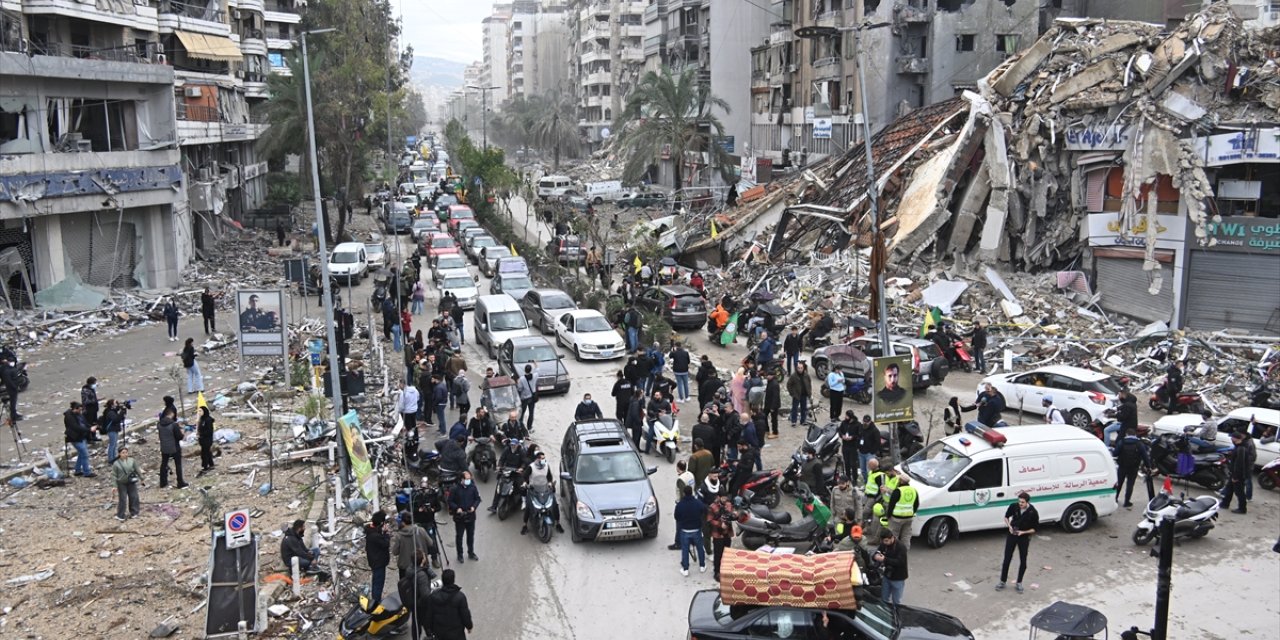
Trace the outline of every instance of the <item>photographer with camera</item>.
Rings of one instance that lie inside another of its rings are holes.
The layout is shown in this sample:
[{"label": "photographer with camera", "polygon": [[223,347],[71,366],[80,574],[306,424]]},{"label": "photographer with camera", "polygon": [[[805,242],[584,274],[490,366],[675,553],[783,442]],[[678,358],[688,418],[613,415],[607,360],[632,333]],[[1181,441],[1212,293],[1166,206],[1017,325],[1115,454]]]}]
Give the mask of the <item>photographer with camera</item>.
[{"label": "photographer with camera", "polygon": [[118,444],[119,438],[124,429],[127,413],[132,407],[132,400],[128,400],[123,403],[119,403],[114,399],[108,399],[104,406],[105,407],[100,420],[100,428],[106,435],[108,440],[107,457],[108,464],[113,464],[117,458]]}]

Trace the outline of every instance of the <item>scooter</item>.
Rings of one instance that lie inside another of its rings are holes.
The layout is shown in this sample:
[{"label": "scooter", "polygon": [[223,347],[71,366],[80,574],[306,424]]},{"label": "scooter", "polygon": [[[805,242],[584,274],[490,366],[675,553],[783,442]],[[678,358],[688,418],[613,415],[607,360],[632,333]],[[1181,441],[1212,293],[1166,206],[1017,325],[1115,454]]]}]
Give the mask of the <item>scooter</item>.
[{"label": "scooter", "polygon": [[1280,486],[1280,457],[1263,466],[1258,475],[1258,482],[1260,487],[1266,490],[1273,490]]},{"label": "scooter", "polygon": [[[791,522],[789,514],[783,519],[787,522],[777,522],[767,519],[753,509],[741,509],[738,521],[738,532],[746,549],[754,550],[766,544],[774,546],[784,545],[788,546],[807,545],[811,546],[822,532],[823,528],[815,517],[806,517],[797,522]],[[750,496],[741,501],[747,504],[750,500]]]},{"label": "scooter", "polygon": [[495,452],[489,437],[481,437],[475,439],[475,446],[471,453],[471,463],[475,468],[478,479],[482,482],[487,482],[496,465],[496,461]]},{"label": "scooter", "polygon": [[420,441],[417,436],[407,436],[402,446],[405,467],[410,471],[419,475],[438,475],[439,453],[433,450],[423,452],[420,448]]},{"label": "scooter", "polygon": [[[792,495],[800,495],[800,488],[804,486],[799,476],[806,461],[803,449],[793,453],[791,462],[783,472],[780,487],[782,491]],[[841,481],[839,473],[840,464],[827,465],[831,460],[823,460],[824,485],[827,493],[828,496]]]},{"label": "scooter", "polygon": [[549,486],[544,489],[536,489],[531,492],[529,501],[534,512],[528,516],[536,521],[534,528],[538,539],[544,543],[550,543],[555,522],[553,517],[554,489]]},{"label": "scooter", "polygon": [[1226,457],[1221,453],[1193,453],[1194,465],[1190,472],[1185,474],[1178,474],[1178,455],[1191,451],[1189,439],[1185,435],[1163,434],[1150,442],[1150,452],[1152,460],[1158,472],[1171,478],[1177,478],[1193,482],[1213,491],[1218,491],[1225,485],[1227,477],[1225,466]]},{"label": "scooter", "polygon": [[1147,505],[1143,520],[1137,526],[1132,535],[1133,542],[1138,545],[1147,545],[1157,536],[1160,521],[1164,516],[1172,515],[1176,518],[1174,528],[1175,538],[1200,538],[1214,528],[1218,515],[1220,500],[1210,496],[1202,496],[1193,500],[1173,497],[1170,493],[1161,491]]},{"label": "scooter", "polygon": [[[897,422],[898,445],[901,459],[907,459],[924,447],[924,438],[918,421],[913,421]],[[887,456],[891,454],[889,447],[890,443],[887,428],[880,428],[881,440],[880,456]]]},{"label": "scooter", "polygon": [[740,488],[738,495],[749,504],[763,506],[773,510],[780,504],[781,496],[778,479],[782,477],[782,471],[774,469],[755,472]]},{"label": "scooter", "polygon": [[959,367],[965,372],[972,372],[974,365],[974,357],[970,354],[965,339],[958,337],[951,337],[951,347],[948,352],[952,367]]},{"label": "scooter", "polygon": [[[851,398],[861,404],[870,404],[872,399],[871,393],[872,389],[871,381],[869,376],[853,376],[845,374],[845,388],[843,396],[847,398]],[[820,394],[825,398],[830,397],[830,389],[824,380],[820,388]]]},{"label": "scooter", "polygon": [[498,471],[498,479],[496,512],[500,520],[505,520],[514,510],[518,510],[521,497],[518,490],[520,470],[512,467],[504,467]]},{"label": "scooter", "polygon": [[653,425],[656,436],[655,443],[660,454],[665,455],[668,462],[674,463],[676,454],[679,450],[678,445],[680,438],[678,419],[672,414],[666,413],[660,415]]},{"label": "scooter", "polygon": [[358,600],[339,622],[338,640],[352,640],[390,638],[398,637],[408,631],[411,620],[410,610],[403,606],[393,584],[392,588],[384,594],[379,604],[372,611],[368,611],[369,597],[361,594]]},{"label": "scooter", "polygon": [[1178,393],[1176,397],[1171,399],[1168,389],[1167,382],[1162,382],[1154,391],[1149,400],[1149,407],[1153,410],[1175,413],[1190,413],[1197,414],[1203,411],[1205,407],[1200,393],[1183,391]]}]

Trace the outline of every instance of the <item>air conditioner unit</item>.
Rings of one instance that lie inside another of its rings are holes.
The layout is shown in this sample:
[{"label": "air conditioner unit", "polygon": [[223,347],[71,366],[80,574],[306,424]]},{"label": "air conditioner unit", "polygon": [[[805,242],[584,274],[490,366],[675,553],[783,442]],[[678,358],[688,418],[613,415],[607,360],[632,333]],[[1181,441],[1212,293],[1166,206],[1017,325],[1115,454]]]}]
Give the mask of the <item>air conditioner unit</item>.
[{"label": "air conditioner unit", "polygon": [[213,173],[212,169],[208,167],[204,167],[199,169],[198,174],[198,182],[212,182],[213,178]]},{"label": "air conditioner unit", "polygon": [[241,13],[239,9],[231,9],[231,15],[232,19],[237,20],[241,19]]},{"label": "air conditioner unit", "polygon": [[155,61],[159,64],[167,64],[167,56],[162,53],[157,53],[155,56]]},{"label": "air conditioner unit", "polygon": [[201,87],[197,86],[189,86],[184,88],[184,96],[190,98],[198,98],[202,97]]},{"label": "air conditioner unit", "polygon": [[246,74],[244,70],[239,70],[235,72],[236,77],[242,80],[245,79]]}]

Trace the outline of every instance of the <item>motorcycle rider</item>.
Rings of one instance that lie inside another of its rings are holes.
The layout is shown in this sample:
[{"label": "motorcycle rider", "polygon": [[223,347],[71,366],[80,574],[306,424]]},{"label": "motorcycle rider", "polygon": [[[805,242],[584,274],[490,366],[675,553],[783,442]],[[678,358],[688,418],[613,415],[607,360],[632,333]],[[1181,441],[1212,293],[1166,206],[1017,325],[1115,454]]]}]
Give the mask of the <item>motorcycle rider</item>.
[{"label": "motorcycle rider", "polygon": [[1149,450],[1146,442],[1137,437],[1136,429],[1126,429],[1124,436],[1116,447],[1116,454],[1118,469],[1118,480],[1116,486],[1116,500],[1119,500],[1121,488],[1125,486],[1124,508],[1132,508],[1131,498],[1138,471],[1142,467],[1151,467],[1151,460]]},{"label": "motorcycle rider", "polygon": [[524,470],[524,480],[528,489],[525,494],[525,510],[523,523],[520,534],[527,535],[530,518],[535,512],[532,502],[533,493],[547,492],[552,497],[551,512],[555,524],[555,528],[558,533],[564,533],[560,520],[560,514],[558,502],[555,496],[555,490],[553,473],[546,461],[545,451],[537,451],[534,460]]},{"label": "motorcycle rider", "polygon": [[[498,462],[498,469],[510,469],[523,470],[527,464],[526,455],[521,446],[521,440],[516,438],[509,438],[506,442],[507,446],[503,450]],[[495,483],[494,497],[488,510],[489,513],[496,513],[499,494],[499,489]],[[517,474],[513,491],[517,495],[523,486],[521,476]]]},{"label": "motorcycle rider", "polygon": [[647,429],[645,435],[645,448],[643,452],[645,455],[652,453],[657,437],[655,427],[655,423],[659,420],[662,415],[671,414],[671,407],[669,402],[664,399],[660,391],[655,391],[646,406],[646,423]]},{"label": "motorcycle rider", "polygon": [[1171,414],[1175,413],[1177,402],[1177,398],[1183,387],[1184,379],[1183,373],[1179,361],[1173,360],[1170,364],[1166,371],[1166,376],[1163,385],[1163,399],[1167,413]]},{"label": "motorcycle rider", "polygon": [[1138,428],[1138,418],[1137,397],[1127,390],[1122,390],[1119,394],[1113,422],[1104,429],[1103,440],[1108,447],[1114,448],[1111,442],[1111,434],[1116,434],[1117,445],[1121,434],[1132,428],[1136,435]]},{"label": "motorcycle rider", "polygon": [[1183,430],[1188,436],[1188,441],[1202,451],[1214,451],[1217,447],[1215,440],[1218,433],[1217,422],[1208,409],[1201,411],[1202,423],[1196,427],[1188,426]]},{"label": "motorcycle rider", "polygon": [[[472,418],[468,422],[466,431],[470,438],[478,443],[469,454],[469,460],[474,463],[477,453],[483,448],[488,448],[492,454],[492,440],[495,430],[493,423],[484,407],[479,407]],[[481,444],[477,441],[482,438],[489,438],[491,443]]]},{"label": "motorcycle rider", "polygon": [[440,456],[440,468],[442,473],[449,472],[459,474],[468,469],[468,459],[465,451],[466,437],[463,435],[456,439],[443,439],[437,442],[437,446]]},{"label": "motorcycle rider", "polygon": [[499,426],[499,431],[503,438],[519,441],[527,438],[528,433],[523,424],[518,418],[518,413],[515,409],[509,412],[508,418],[503,424]]},{"label": "motorcycle rider", "polygon": [[806,460],[802,466],[799,481],[807,484],[812,492],[826,504],[830,504],[830,493],[826,487],[824,467],[822,461],[817,458],[815,450],[807,444],[801,449]]}]

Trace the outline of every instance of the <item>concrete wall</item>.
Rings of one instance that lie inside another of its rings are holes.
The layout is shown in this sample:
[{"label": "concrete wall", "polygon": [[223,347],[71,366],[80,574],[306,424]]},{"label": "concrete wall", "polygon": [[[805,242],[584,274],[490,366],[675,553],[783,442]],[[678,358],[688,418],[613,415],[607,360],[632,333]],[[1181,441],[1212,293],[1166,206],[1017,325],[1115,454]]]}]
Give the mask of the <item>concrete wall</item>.
[{"label": "concrete wall", "polygon": [[[957,95],[953,84],[973,84],[1001,63],[1009,54],[997,51],[997,34],[1017,34],[1019,38],[1018,50],[1031,46],[1037,37],[1039,9],[1037,0],[1016,0],[1010,6],[1003,0],[978,0],[955,11],[938,10],[931,24],[931,35],[927,53],[932,67],[928,79],[929,86],[925,98],[925,105],[939,102]],[[974,36],[974,47],[972,52],[957,51],[957,35],[970,34]],[[1116,5],[1129,5],[1131,0],[1110,3]]]},{"label": "concrete wall", "polygon": [[725,135],[735,137],[734,153],[740,153],[750,137],[751,125],[751,57],[748,51],[768,36],[772,15],[746,4],[714,2],[710,5],[709,32],[709,62],[712,94],[727,101],[730,107],[730,113],[716,113],[725,127]]}]

